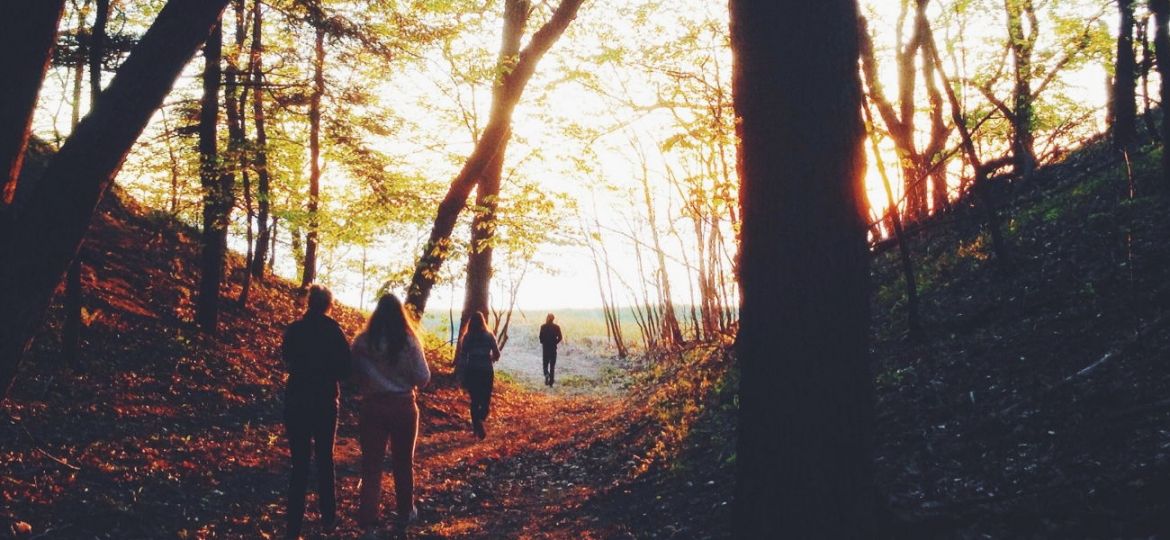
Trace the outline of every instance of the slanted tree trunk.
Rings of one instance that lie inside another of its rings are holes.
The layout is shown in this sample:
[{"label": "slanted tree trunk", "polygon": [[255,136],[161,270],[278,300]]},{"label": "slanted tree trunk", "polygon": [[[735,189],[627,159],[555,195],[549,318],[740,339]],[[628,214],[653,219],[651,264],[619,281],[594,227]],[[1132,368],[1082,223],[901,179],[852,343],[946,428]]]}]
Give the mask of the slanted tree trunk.
[{"label": "slanted tree trunk", "polygon": [[1014,172],[1018,178],[1029,178],[1036,166],[1036,160],[1034,146],[1034,135],[1032,129],[1034,118],[1034,96],[1031,86],[1033,76],[1032,55],[1038,35],[1038,21],[1032,0],[1004,0],[1006,9],[1009,43],[1013,65],[1014,76],[1012,113],[1009,118],[1012,125],[1012,137],[1011,144]]},{"label": "slanted tree trunk", "polygon": [[1114,120],[1113,129],[1113,143],[1115,148],[1122,151],[1130,151],[1137,140],[1136,103],[1136,62],[1133,39],[1134,29],[1134,0],[1118,0],[1119,23],[1112,102]]},{"label": "slanted tree trunk", "polygon": [[[81,283],[82,257],[74,257],[66,276],[65,307],[65,318],[62,337],[62,353],[65,363],[77,369],[82,367],[80,352],[80,346],[82,327],[82,314],[83,292]],[[109,18],[109,0],[97,0],[96,5],[95,21],[91,31],[87,59],[89,71],[90,97],[90,109],[92,109],[101,91],[102,71],[103,60],[105,53],[106,26]],[[79,122],[80,100],[79,86],[76,91],[73,115],[73,127]]]},{"label": "slanted tree trunk", "polygon": [[658,289],[663,311],[663,317],[662,338],[672,346],[677,346],[683,342],[682,332],[674,308],[671,285],[667,270],[665,253],[662,247],[660,235],[657,227],[656,213],[650,188],[649,175],[646,165],[646,160],[642,158],[642,170],[641,181],[647,212],[647,219],[650,229],[657,262],[656,272]]},{"label": "slanted tree trunk", "polygon": [[406,304],[418,315],[423,314],[429,294],[450,251],[450,237],[459,214],[465,206],[469,194],[510,133],[511,116],[523,93],[525,86],[533,74],[539,61],[563,33],[575,16],[583,0],[561,0],[548,21],[532,35],[527,46],[520,51],[511,69],[501,73],[493,90],[493,101],[488,123],[461,170],[452,182],[438,209],[433,227],[416,267],[407,294]]},{"label": "slanted tree trunk", "polygon": [[[496,213],[507,142],[506,138],[501,140],[495,153],[488,165],[484,168],[476,185],[476,213],[472,219],[464,306],[461,315],[460,331],[472,313],[479,312],[486,314],[490,312],[490,286],[492,271],[493,242],[496,224]],[[513,65],[519,52],[530,7],[528,0],[506,0],[505,5],[501,45],[497,59],[497,68],[500,73],[506,73]]]},{"label": "slanted tree trunk", "polygon": [[263,280],[266,266],[270,268],[272,264],[266,264],[266,256],[275,252],[273,239],[275,235],[270,226],[270,177],[267,164],[267,137],[263,86],[262,41],[262,21],[261,0],[254,0],[252,15],[252,37],[250,50],[249,71],[251,75],[253,112],[255,128],[255,145],[253,159],[253,166],[257,176],[257,232],[256,249],[250,271],[253,276]]},{"label": "slanted tree trunk", "polygon": [[231,173],[221,166],[217,146],[217,137],[219,114],[219,94],[221,85],[222,25],[218,23],[211,31],[204,49],[205,68],[203,75],[203,90],[199,126],[200,173],[203,195],[203,225],[201,243],[201,265],[199,291],[196,306],[196,322],[203,331],[214,334],[217,329],[220,287],[223,280],[228,220],[231,208]]},{"label": "slanted tree trunk", "polygon": [[983,210],[996,259],[1003,268],[1010,268],[1009,253],[1006,241],[1002,235],[999,215],[991,194],[988,189],[988,170],[981,159],[974,144],[973,138],[967,126],[961,104],[944,69],[934,39],[930,38],[925,44],[933,58],[951,108],[952,121],[956,126],[960,136],[960,144],[974,172],[973,189],[978,204]]},{"label": "slanted tree trunk", "polygon": [[734,530],[735,538],[873,538],[875,496],[872,467],[873,398],[868,353],[869,303],[861,91],[858,76],[857,0],[731,0],[731,45],[736,63],[732,81],[740,147],[741,240],[738,271],[743,291],[740,325],[736,348],[741,377]]},{"label": "slanted tree trunk", "polygon": [[308,219],[305,243],[305,252],[301,288],[307,287],[315,281],[316,276],[319,226],[319,185],[321,173],[320,153],[321,103],[324,92],[324,71],[325,51],[324,47],[325,27],[319,23],[316,28],[313,92],[310,97],[309,119],[310,123],[310,137],[309,141],[310,161],[309,192],[307,206]]},{"label": "slanted tree trunk", "polygon": [[6,397],[18,366],[54,292],[76,253],[102,195],[106,192],[131,147],[170,90],[176,78],[216,22],[228,0],[169,0],[98,100],[51,161],[8,230],[0,232],[0,305],[5,306],[0,312],[0,388]]},{"label": "slanted tree trunk", "polygon": [[1170,0],[1149,0],[1149,6],[1154,15],[1155,25],[1154,43],[1156,59],[1156,65],[1159,75],[1160,83],[1159,94],[1161,106],[1161,137],[1163,148],[1161,159],[1163,174],[1162,189],[1165,193],[1170,194],[1170,153],[1165,149],[1170,142],[1170,108],[1165,104],[1170,104],[1170,29]]},{"label": "slanted tree trunk", "polygon": [[0,73],[5,74],[0,79],[0,140],[0,202],[0,235],[7,228],[13,212],[10,206],[13,202],[39,91],[55,43],[58,25],[64,10],[64,0],[14,0],[5,6],[5,16],[0,18]]}]

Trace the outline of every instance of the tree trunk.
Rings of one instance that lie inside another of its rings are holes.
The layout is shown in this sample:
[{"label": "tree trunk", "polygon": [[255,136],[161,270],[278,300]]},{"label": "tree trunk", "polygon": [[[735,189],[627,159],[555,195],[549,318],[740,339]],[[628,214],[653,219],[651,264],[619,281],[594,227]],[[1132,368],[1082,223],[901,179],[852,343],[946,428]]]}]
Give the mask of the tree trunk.
[{"label": "tree trunk", "polygon": [[875,498],[872,467],[873,396],[868,354],[869,302],[861,92],[858,77],[857,0],[785,1],[731,0],[731,42],[736,64],[732,80],[740,146],[741,246],[738,271],[743,290],[740,325],[736,348],[741,375],[734,534],[736,538],[872,538]]},{"label": "tree trunk", "polygon": [[203,331],[215,334],[217,328],[220,286],[223,280],[224,261],[226,254],[227,219],[230,209],[231,192],[224,187],[230,182],[221,177],[230,176],[220,164],[217,145],[222,48],[222,25],[218,24],[212,29],[204,48],[205,67],[202,78],[203,86],[199,124],[200,175],[203,194],[203,223],[201,242],[200,282],[196,308],[196,322]]},{"label": "tree trunk", "polygon": [[324,92],[324,71],[325,51],[324,47],[325,27],[320,21],[316,28],[313,91],[310,98],[309,118],[310,124],[310,166],[309,189],[307,208],[308,218],[308,229],[306,235],[304,264],[301,285],[303,289],[315,281],[316,276],[319,224],[319,185],[321,172],[320,155],[321,103]]},{"label": "tree trunk", "polygon": [[241,83],[241,77],[247,78],[240,70],[240,56],[246,37],[245,5],[242,0],[233,0],[235,18],[234,45],[226,59],[224,104],[227,116],[227,123],[229,132],[228,147],[228,158],[232,171],[238,171],[242,186],[246,224],[247,254],[243,273],[241,291],[237,300],[240,306],[246,305],[250,294],[252,261],[254,257],[252,220],[254,216],[251,192],[251,182],[248,170],[250,159],[246,151],[247,146],[245,121],[246,111],[246,86]]},{"label": "tree trunk", "polygon": [[75,256],[102,195],[106,192],[131,147],[167,94],[178,75],[208,34],[228,0],[170,0],[99,98],[93,110],[83,119],[48,165],[36,187],[0,242],[0,304],[6,307],[0,311],[0,387],[6,396],[22,357],[58,284]]},{"label": "tree trunk", "polygon": [[253,166],[257,176],[257,235],[256,248],[250,273],[261,281],[265,277],[266,259],[271,249],[274,254],[273,240],[274,234],[269,225],[271,197],[270,192],[270,177],[267,165],[267,138],[264,100],[262,54],[263,50],[261,0],[254,0],[252,16],[252,34],[249,72],[251,76],[253,113],[256,133]]},{"label": "tree trunk", "polygon": [[925,42],[929,53],[933,58],[951,108],[952,121],[956,126],[960,136],[960,144],[973,170],[974,178],[972,187],[979,205],[984,212],[996,259],[1003,268],[1010,268],[1008,247],[1001,231],[999,215],[993,199],[987,188],[988,172],[978,154],[966,122],[960,102],[953,89],[950,81],[942,67],[942,62],[933,38]]},{"label": "tree trunk", "polygon": [[464,207],[471,190],[510,133],[511,116],[540,59],[559,38],[575,16],[583,0],[561,0],[548,22],[533,34],[527,46],[519,52],[511,69],[501,73],[493,92],[493,103],[488,123],[467,160],[451,185],[438,209],[433,227],[416,267],[407,294],[406,304],[418,315],[423,314],[430,291],[449,253],[450,237],[459,214]]},{"label": "tree trunk", "polygon": [[1133,39],[1134,27],[1134,0],[1117,0],[1119,13],[1119,31],[1117,43],[1114,84],[1112,95],[1112,105],[1114,117],[1113,132],[1113,144],[1116,149],[1124,151],[1131,150],[1137,140],[1136,105],[1136,63]]},{"label": "tree trunk", "polygon": [[1137,23],[1137,38],[1142,52],[1142,59],[1138,65],[1138,69],[1141,82],[1143,107],[1141,116],[1144,122],[1148,136],[1155,141],[1160,141],[1156,124],[1152,114],[1152,102],[1149,87],[1149,76],[1154,64],[1153,54],[1149,34],[1151,17],[1149,14]]},{"label": "tree trunk", "polygon": [[1161,137],[1163,148],[1161,159],[1163,173],[1162,188],[1165,193],[1170,194],[1170,153],[1166,149],[1166,145],[1170,144],[1170,109],[1165,105],[1170,103],[1170,29],[1170,0],[1149,0],[1149,7],[1154,14],[1155,24],[1154,44],[1156,59],[1156,66],[1159,74],[1160,84],[1159,92],[1161,107]]},{"label": "tree trunk", "polygon": [[647,216],[656,257],[657,266],[656,271],[660,300],[663,307],[663,339],[669,342],[670,347],[683,343],[683,338],[681,329],[677,319],[673,302],[671,286],[666,264],[666,257],[662,246],[659,232],[656,223],[656,215],[645,161],[643,158],[641,181],[645,203],[647,208]]},{"label": "tree trunk", "polygon": [[[496,213],[505,153],[508,140],[501,140],[495,153],[481,174],[476,187],[476,201],[477,213],[472,219],[464,304],[461,316],[461,330],[471,314],[477,312],[489,313],[490,301],[490,286],[492,271],[493,240],[496,226]],[[497,68],[502,74],[510,67],[519,53],[530,6],[528,0],[507,0],[505,6],[501,44],[497,59]]]},{"label": "tree trunk", "polygon": [[8,226],[13,212],[9,205],[13,203],[39,90],[55,44],[58,23],[64,11],[64,0],[14,0],[5,7],[6,14],[0,20],[0,71],[5,76],[0,79],[0,143],[0,199],[0,235]]},{"label": "tree trunk", "polygon": [[[1033,96],[1031,82],[1033,75],[1032,54],[1038,33],[1038,24],[1032,0],[1004,0],[1007,16],[1009,43],[1009,49],[1012,54],[1014,80],[1012,114],[1010,119],[1012,124],[1012,139],[1011,143],[1014,172],[1018,178],[1026,178],[1030,177],[1036,165],[1032,127],[1034,116]],[[1025,29],[1025,20],[1029,25]]]}]

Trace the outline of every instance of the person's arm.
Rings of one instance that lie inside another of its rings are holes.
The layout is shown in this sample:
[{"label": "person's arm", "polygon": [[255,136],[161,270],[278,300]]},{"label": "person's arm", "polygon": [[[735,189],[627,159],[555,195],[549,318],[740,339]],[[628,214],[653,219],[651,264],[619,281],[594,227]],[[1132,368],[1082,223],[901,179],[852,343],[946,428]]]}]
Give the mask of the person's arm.
[{"label": "person's arm", "polygon": [[430,370],[420,344],[416,339],[409,340],[410,359],[413,367],[411,375],[412,385],[420,388],[429,383],[431,376]]},{"label": "person's arm", "polygon": [[556,339],[555,340],[556,344],[560,344],[563,340],[563,335],[559,326],[555,326],[555,335]]},{"label": "person's arm", "polygon": [[491,361],[494,363],[500,359],[501,355],[497,342],[494,336],[489,336],[490,340],[491,350]]},{"label": "person's arm", "polygon": [[356,384],[360,385],[364,384],[365,380],[368,376],[364,369],[368,364],[368,353],[365,336],[364,334],[360,334],[355,339],[352,345],[350,357],[351,365],[356,369],[351,369],[350,380]]},{"label": "person's arm", "polygon": [[281,356],[284,364],[287,371],[291,373],[296,362],[296,358],[300,352],[297,340],[297,333],[291,324],[285,331],[283,335],[281,349]]},{"label": "person's arm", "polygon": [[349,342],[339,325],[334,324],[333,346],[335,353],[333,368],[336,380],[341,381],[350,377],[352,372],[352,365],[351,350]]}]

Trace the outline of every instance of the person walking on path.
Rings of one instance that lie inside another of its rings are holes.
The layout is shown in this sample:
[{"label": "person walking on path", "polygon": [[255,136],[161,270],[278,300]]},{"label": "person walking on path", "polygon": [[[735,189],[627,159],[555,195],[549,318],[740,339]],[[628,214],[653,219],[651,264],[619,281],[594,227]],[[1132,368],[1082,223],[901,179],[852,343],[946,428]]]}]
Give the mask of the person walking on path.
[{"label": "person walking on path", "polygon": [[380,512],[382,470],[388,440],[390,445],[397,511],[397,524],[402,527],[417,519],[418,513],[414,503],[413,463],[419,420],[415,390],[430,381],[430,374],[417,333],[414,320],[396,296],[389,294],[381,296],[364,332],[355,337],[353,346],[354,378],[360,388],[359,441],[362,453],[358,524],[364,530],[363,539],[376,538]]},{"label": "person walking on path", "polygon": [[300,537],[305,511],[305,500],[311,456],[316,458],[318,506],[324,530],[332,530],[336,523],[336,502],[333,455],[339,397],[338,382],[349,376],[351,359],[348,340],[336,321],[328,315],[332,302],[332,294],[325,287],[313,286],[308,291],[307,309],[303,317],[289,326],[283,335],[282,356],[289,373],[285,395],[284,422],[290,449],[292,468],[286,508],[287,525],[286,537],[292,539]]},{"label": "person walking on path", "polygon": [[499,360],[500,352],[494,335],[487,328],[483,312],[475,312],[469,318],[465,326],[457,349],[460,356],[457,360],[457,364],[463,375],[463,383],[470,396],[470,411],[473,430],[481,440],[487,437],[484,422],[489,414],[494,376],[493,363]]},{"label": "person walking on path", "polygon": [[555,368],[557,356],[557,345],[563,341],[563,336],[560,327],[553,322],[555,317],[552,313],[549,313],[544,324],[540,328],[539,335],[539,339],[542,349],[542,362],[543,372],[545,379],[545,384],[551,387],[554,383],[555,375]]}]

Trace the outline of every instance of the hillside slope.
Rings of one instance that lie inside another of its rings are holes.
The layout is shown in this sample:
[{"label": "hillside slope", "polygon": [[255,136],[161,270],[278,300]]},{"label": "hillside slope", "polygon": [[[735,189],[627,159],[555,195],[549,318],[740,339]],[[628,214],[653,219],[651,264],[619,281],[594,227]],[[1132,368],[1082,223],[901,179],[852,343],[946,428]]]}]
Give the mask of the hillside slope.
[{"label": "hillside slope", "polygon": [[1160,186],[1159,149],[1149,145],[1132,158],[1137,195],[1130,198],[1127,163],[1103,142],[1094,142],[1026,184],[997,186],[1012,259],[995,261],[977,209],[967,207],[938,218],[911,242],[919,269],[926,338],[918,343],[905,339],[904,287],[892,250],[875,262],[875,342],[878,407],[878,484],[914,536],[952,538],[1011,537],[1139,537],[1170,533],[1170,284],[1170,205]]}]

